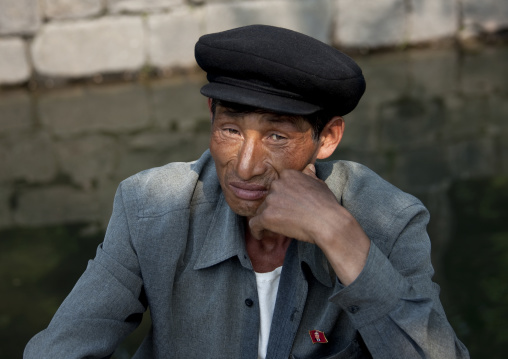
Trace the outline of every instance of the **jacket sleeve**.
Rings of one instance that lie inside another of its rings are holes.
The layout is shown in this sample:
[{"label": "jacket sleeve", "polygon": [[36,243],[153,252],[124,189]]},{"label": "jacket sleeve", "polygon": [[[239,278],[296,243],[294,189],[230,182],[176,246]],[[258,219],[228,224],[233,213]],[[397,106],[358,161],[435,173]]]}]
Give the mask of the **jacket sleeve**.
[{"label": "jacket sleeve", "polygon": [[137,257],[131,245],[131,235],[130,226],[121,185],[116,193],[113,212],[104,241],[98,248],[95,259],[89,261],[87,268],[71,292],[61,305],[47,328],[31,339],[25,349],[24,358],[50,359],[57,358],[105,358],[111,356],[121,341],[139,325],[143,313],[146,309],[142,302],[142,282]]},{"label": "jacket sleeve", "polygon": [[[430,241],[425,229],[430,215],[422,204],[415,204],[401,210],[390,225],[390,233],[395,233],[395,238],[389,238],[384,241],[372,241],[366,264],[363,270],[356,280],[346,287],[339,284],[339,291],[329,299],[343,308],[362,337],[373,358],[377,359],[400,358],[433,358],[437,359],[448,358],[470,358],[467,349],[457,338],[446,317],[439,299],[439,286],[432,282],[433,270],[430,258]],[[387,242],[394,244],[389,248],[380,249],[376,242],[382,246]]]}]

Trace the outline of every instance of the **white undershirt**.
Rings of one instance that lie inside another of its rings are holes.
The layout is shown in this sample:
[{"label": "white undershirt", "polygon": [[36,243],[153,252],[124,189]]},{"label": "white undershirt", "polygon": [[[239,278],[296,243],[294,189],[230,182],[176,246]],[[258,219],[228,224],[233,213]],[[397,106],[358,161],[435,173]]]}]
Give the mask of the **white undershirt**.
[{"label": "white undershirt", "polygon": [[265,359],[266,355],[271,325],[279,283],[282,266],[275,269],[274,271],[266,273],[259,273],[255,272],[259,300],[260,316],[260,327],[258,347],[258,359]]}]

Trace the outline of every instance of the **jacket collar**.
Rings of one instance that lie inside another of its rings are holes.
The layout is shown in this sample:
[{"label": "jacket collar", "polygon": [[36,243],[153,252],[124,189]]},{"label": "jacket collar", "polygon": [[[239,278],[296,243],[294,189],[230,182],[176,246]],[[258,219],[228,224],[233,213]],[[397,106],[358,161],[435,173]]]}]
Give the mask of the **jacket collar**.
[{"label": "jacket collar", "polygon": [[194,267],[195,270],[206,268],[217,264],[235,256],[239,258],[242,265],[249,269],[253,269],[248,257],[245,245],[244,236],[244,227],[242,218],[232,211],[225,200],[224,196],[221,192],[216,209],[210,224],[209,229]]},{"label": "jacket collar", "polygon": [[308,265],[314,277],[322,284],[328,287],[332,287],[335,274],[332,269],[325,256],[321,249],[315,245],[310,243],[298,241],[298,255],[300,264],[305,263]]},{"label": "jacket collar", "polygon": [[[251,263],[246,250],[244,236],[244,223],[243,218],[234,213],[225,200],[223,194],[221,194],[206,237],[194,267],[195,270],[206,268],[220,263],[228,259],[236,256],[245,268],[253,270]],[[332,270],[322,251],[316,246],[312,244],[303,242],[297,242],[297,251],[289,250],[286,255],[298,255],[301,271],[303,261],[308,265],[314,277],[325,286],[332,287]]]}]

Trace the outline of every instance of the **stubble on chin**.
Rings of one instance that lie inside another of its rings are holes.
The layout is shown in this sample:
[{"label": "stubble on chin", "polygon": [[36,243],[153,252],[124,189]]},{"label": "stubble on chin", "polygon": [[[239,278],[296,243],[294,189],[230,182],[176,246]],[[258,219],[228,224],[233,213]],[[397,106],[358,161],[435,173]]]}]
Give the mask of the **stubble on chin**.
[{"label": "stubble on chin", "polygon": [[226,201],[234,213],[240,216],[245,217],[250,219],[256,215],[258,207],[262,204],[262,200],[258,201],[253,201],[239,200],[237,199],[228,201],[228,199],[226,196]]}]

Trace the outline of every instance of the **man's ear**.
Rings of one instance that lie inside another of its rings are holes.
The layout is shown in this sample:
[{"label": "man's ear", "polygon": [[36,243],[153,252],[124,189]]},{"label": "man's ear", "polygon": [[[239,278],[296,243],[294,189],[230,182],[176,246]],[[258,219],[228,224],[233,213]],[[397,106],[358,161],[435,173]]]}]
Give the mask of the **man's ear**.
[{"label": "man's ear", "polygon": [[345,127],[345,123],[343,118],[339,116],[335,116],[326,124],[323,130],[320,135],[319,142],[320,140],[320,147],[317,156],[318,159],[325,159],[332,155],[342,138],[344,131]]}]

